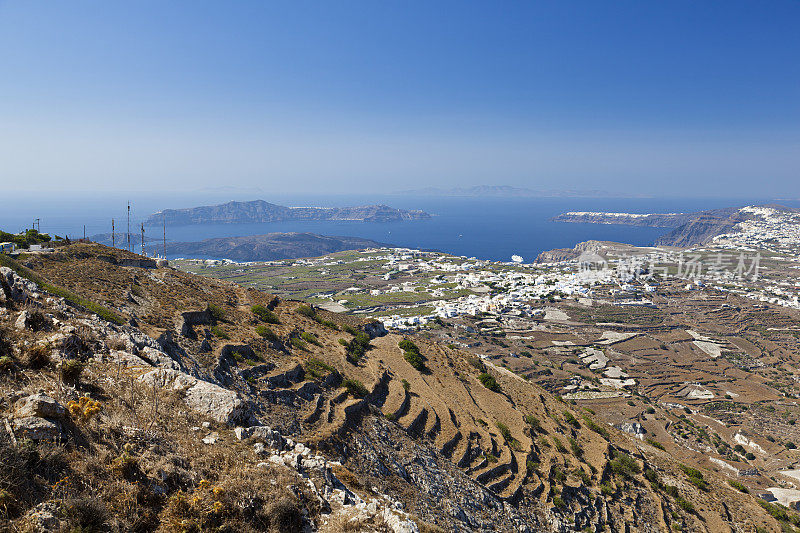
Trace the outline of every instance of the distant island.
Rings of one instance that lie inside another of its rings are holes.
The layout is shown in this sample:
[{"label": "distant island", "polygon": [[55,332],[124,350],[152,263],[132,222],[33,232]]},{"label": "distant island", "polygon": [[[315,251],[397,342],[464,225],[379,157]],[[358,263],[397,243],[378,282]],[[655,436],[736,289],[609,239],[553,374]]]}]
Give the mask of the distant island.
[{"label": "distant island", "polygon": [[530,197],[553,198],[626,198],[644,196],[619,193],[615,193],[602,190],[538,190],[527,188],[504,185],[480,185],[471,187],[441,188],[431,187],[401,191],[397,194],[407,195],[430,196],[475,197]]},{"label": "distant island", "polygon": [[167,243],[167,254],[173,256],[225,258],[241,262],[279,260],[306,257],[314,257],[347,250],[387,247],[392,245],[361,238],[341,236],[325,236],[312,233],[272,233],[260,235],[237,237],[214,238],[196,242]]},{"label": "distant island", "polygon": [[771,212],[784,213],[798,213],[797,209],[772,204],[763,206],[734,207],[690,213],[645,214],[610,212],[567,212],[554,217],[552,221],[559,222],[600,224],[612,224],[638,226],[672,228],[672,230],[656,240],[654,245],[684,247],[707,243],[720,235],[739,232],[741,228],[739,224],[749,221],[760,221]]},{"label": "distant island", "polygon": [[277,205],[261,200],[242,202],[233,201],[223,204],[180,209],[168,209],[149,215],[144,224],[148,226],[171,225],[222,224],[259,223],[308,220],[383,222],[429,219],[432,215],[420,210],[406,210],[393,208],[385,205],[372,205],[352,207],[289,207]]}]

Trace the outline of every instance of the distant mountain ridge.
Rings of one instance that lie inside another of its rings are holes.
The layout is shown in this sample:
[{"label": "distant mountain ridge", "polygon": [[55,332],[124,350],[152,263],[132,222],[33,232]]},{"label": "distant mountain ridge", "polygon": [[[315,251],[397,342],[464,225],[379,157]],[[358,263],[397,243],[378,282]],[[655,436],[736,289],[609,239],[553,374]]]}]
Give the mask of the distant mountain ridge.
[{"label": "distant mountain ridge", "polygon": [[406,210],[393,208],[385,205],[373,205],[350,207],[289,207],[277,205],[261,200],[243,202],[233,201],[223,204],[180,209],[168,209],[149,215],[144,225],[153,226],[164,224],[171,225],[216,224],[263,223],[296,220],[327,220],[381,222],[428,219],[432,215],[420,210]]},{"label": "distant mountain ridge", "polygon": [[641,197],[636,195],[609,192],[602,190],[536,190],[528,188],[503,185],[479,185],[470,187],[459,187],[446,189],[442,188],[432,187],[402,191],[398,194],[410,195],[429,196],[483,197],[541,197],[545,198],[572,197],[590,197],[605,198],[614,197],[618,198],[625,197]]},{"label": "distant mountain ridge", "polygon": [[239,237],[212,238],[197,242],[166,243],[167,254],[190,257],[199,256],[230,259],[237,261],[263,261],[314,257],[347,250],[387,247],[391,245],[357,237],[335,236],[325,236],[312,233],[276,233]]}]

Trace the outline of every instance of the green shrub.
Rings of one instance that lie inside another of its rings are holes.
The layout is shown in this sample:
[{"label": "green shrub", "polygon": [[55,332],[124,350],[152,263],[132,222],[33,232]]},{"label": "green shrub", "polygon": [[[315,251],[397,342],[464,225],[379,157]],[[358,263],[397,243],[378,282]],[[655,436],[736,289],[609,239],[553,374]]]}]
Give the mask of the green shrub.
[{"label": "green shrub", "polygon": [[584,415],[583,419],[587,427],[591,430],[607,439],[610,437],[608,430],[604,427],[599,425],[590,418]]},{"label": "green shrub", "polygon": [[304,363],[304,368],[307,374],[316,379],[324,377],[335,370],[334,368],[323,361],[315,358],[310,358]]},{"label": "green shrub", "polygon": [[217,322],[223,322],[226,316],[224,310],[220,307],[216,305],[212,304],[208,304],[207,309],[212,321]]},{"label": "green shrub", "polygon": [[468,356],[466,359],[468,363],[476,369],[481,373],[486,372],[486,367],[484,363],[480,358],[472,356]]},{"label": "green shrub", "polygon": [[268,327],[264,325],[260,325],[256,327],[256,333],[270,342],[274,343],[279,341],[279,337],[273,330]]},{"label": "green shrub", "polygon": [[11,371],[14,367],[14,359],[10,356],[2,356],[0,359],[0,373],[5,373]]},{"label": "green shrub", "polygon": [[306,305],[301,305],[297,308],[296,312],[301,315],[311,319],[316,319],[316,312],[312,306]]},{"label": "green shrub", "polygon": [[543,428],[540,423],[539,419],[533,416],[529,415],[524,415],[524,422],[530,426],[531,432],[536,433],[541,432],[545,432]]},{"label": "green shrub", "polygon": [[256,305],[251,308],[252,312],[257,318],[266,323],[275,324],[279,324],[280,321],[277,315],[272,311],[266,307],[262,305]]},{"label": "green shrub", "polygon": [[62,362],[59,368],[61,379],[68,384],[74,384],[78,382],[85,367],[85,364],[80,361],[72,359],[67,359]]},{"label": "green shrub", "polygon": [[365,397],[368,393],[367,389],[360,381],[353,379],[346,379],[341,383],[347,390],[351,395],[357,398],[361,398]]},{"label": "green shrub", "polygon": [[578,443],[576,439],[569,437],[568,440],[572,452],[575,457],[579,458],[583,458],[583,450]]},{"label": "green shrub", "polygon": [[613,473],[626,479],[632,479],[636,474],[640,473],[641,469],[636,460],[626,453],[619,451],[614,452],[614,458],[608,463]]},{"label": "green shrub", "polygon": [[405,379],[401,379],[403,380],[401,381],[404,391],[409,392],[410,392],[411,388],[411,386],[409,382]]},{"label": "green shrub", "polygon": [[335,323],[329,320],[324,319],[319,321],[320,324],[330,329],[335,331],[339,331],[340,327]]},{"label": "green shrub", "polygon": [[297,337],[293,337],[290,341],[293,347],[304,351],[307,351],[307,343],[301,339]]},{"label": "green shrub", "polygon": [[678,506],[683,510],[688,513],[693,514],[695,511],[694,505],[692,503],[680,496],[675,496],[675,500]]},{"label": "green shrub", "polygon": [[212,334],[216,337],[225,340],[230,340],[230,336],[219,326],[215,325],[210,328]]},{"label": "green shrub", "polygon": [[686,475],[689,481],[698,488],[704,491],[708,491],[708,483],[704,478],[702,472],[694,468],[684,465],[680,465],[680,467]]},{"label": "green shrub", "polygon": [[577,419],[570,412],[565,410],[563,413],[565,421],[569,424],[578,429],[581,427]]},{"label": "green shrub", "polygon": [[566,504],[563,499],[559,496],[555,496],[553,499],[553,505],[558,508],[561,509],[566,507]]},{"label": "green shrub", "polygon": [[649,482],[655,486],[659,486],[660,482],[657,474],[654,470],[650,469],[646,469],[644,472],[644,476]]},{"label": "green shrub", "polygon": [[302,332],[300,335],[303,340],[309,343],[317,346],[321,346],[321,344],[317,338],[313,333],[306,332]]},{"label": "green shrub", "polygon": [[398,343],[398,346],[404,351],[409,351],[413,352],[420,353],[419,348],[411,340],[405,339]]},{"label": "green shrub", "polygon": [[478,376],[478,380],[482,383],[484,387],[494,392],[500,392],[500,387],[494,377],[489,374],[484,372]]},{"label": "green shrub", "polygon": [[592,484],[591,477],[583,469],[579,468],[575,468],[572,472],[572,474],[579,478],[584,486],[588,486]]},{"label": "green shrub", "polygon": [[419,371],[425,371],[425,366],[424,361],[421,355],[418,352],[406,351],[404,353],[404,359],[414,368]]},{"label": "green shrub", "polygon": [[735,480],[729,480],[728,482],[730,486],[739,491],[743,493],[749,493],[749,491],[747,487],[741,483]]},{"label": "green shrub", "polygon": [[655,414],[656,410],[651,406],[650,406],[646,408],[646,413],[649,414]]},{"label": "green shrub", "polygon": [[364,332],[357,331],[353,339],[348,342],[341,339],[339,342],[345,347],[347,360],[352,363],[356,363],[360,358],[364,356],[369,347],[370,339],[369,335]]},{"label": "green shrub", "polygon": [[567,453],[567,449],[561,441],[561,440],[554,436],[552,436],[552,439],[554,443],[556,450],[560,453]]},{"label": "green shrub", "polygon": [[656,448],[661,450],[665,450],[665,447],[660,443],[652,438],[649,437],[645,439],[647,443]]}]

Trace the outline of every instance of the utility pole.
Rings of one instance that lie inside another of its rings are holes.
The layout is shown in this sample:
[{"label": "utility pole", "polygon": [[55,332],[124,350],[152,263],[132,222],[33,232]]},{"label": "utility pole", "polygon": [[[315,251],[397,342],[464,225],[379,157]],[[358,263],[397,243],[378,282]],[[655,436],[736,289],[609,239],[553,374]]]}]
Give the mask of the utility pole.
[{"label": "utility pole", "polygon": [[127,249],[130,253],[131,249],[130,226],[130,201],[128,201],[127,210]]},{"label": "utility pole", "polygon": [[115,248],[115,222],[113,218],[112,219],[112,248]]},{"label": "utility pole", "polygon": [[146,256],[145,251],[145,233],[143,223],[141,225],[141,255]]}]

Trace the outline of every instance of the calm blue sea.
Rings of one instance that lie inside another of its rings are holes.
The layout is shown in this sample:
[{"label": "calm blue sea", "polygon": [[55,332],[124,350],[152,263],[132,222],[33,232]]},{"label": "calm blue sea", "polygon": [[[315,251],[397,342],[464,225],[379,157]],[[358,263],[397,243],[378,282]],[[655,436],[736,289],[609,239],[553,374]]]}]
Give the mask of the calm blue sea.
[{"label": "calm blue sea", "polygon": [[[493,198],[416,197],[403,195],[341,196],[271,196],[263,194],[258,197],[277,204],[293,206],[348,206],[381,203],[400,208],[424,210],[436,216],[426,221],[387,223],[342,222],[289,222],[262,224],[167,227],[167,238],[171,241],[195,241],[215,237],[252,235],[273,232],[312,232],[326,235],[355,236],[400,246],[437,250],[485,259],[508,261],[514,253],[531,262],[541,251],[573,246],[578,242],[593,239],[648,245],[668,229],[623,226],[557,223],[551,221],[552,217],[566,211],[619,211],[641,213],[687,212],[708,209],[770,202],[770,199],[735,199],[715,198],[691,199]],[[115,219],[118,233],[125,230],[127,201],[131,200],[132,232],[138,233],[139,223],[152,213],[162,209],[214,204],[226,201],[256,199],[209,194],[193,194],[157,196],[138,194],[65,194],[54,196],[19,195],[0,211],[0,230],[17,231],[31,226],[33,218],[40,218],[41,231],[74,238],[83,236],[84,224],[87,236],[111,232],[111,218]],[[146,228],[146,234],[161,239],[161,228]],[[797,207],[799,202],[779,202]]]}]

